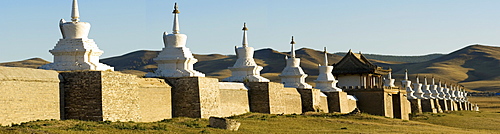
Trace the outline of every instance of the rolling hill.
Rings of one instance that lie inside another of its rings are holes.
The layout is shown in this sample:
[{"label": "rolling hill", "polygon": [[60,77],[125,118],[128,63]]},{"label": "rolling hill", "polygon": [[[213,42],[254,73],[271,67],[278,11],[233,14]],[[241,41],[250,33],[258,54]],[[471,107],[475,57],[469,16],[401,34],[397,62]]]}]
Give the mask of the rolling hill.
[{"label": "rolling hill", "polygon": [[14,67],[18,67],[33,68],[37,68],[43,65],[51,63],[43,59],[39,58],[30,58],[30,59],[19,61],[12,62],[0,63],[0,66]]},{"label": "rolling hill", "polygon": [[[400,56],[388,55],[370,54],[363,54],[366,58],[370,59],[374,59],[384,61],[393,61],[397,62],[414,63],[423,62],[428,61],[433,59],[438,58],[445,55],[446,54],[440,54],[436,53],[434,54],[430,54],[419,56]],[[333,53],[342,56],[343,56],[347,53],[343,52],[339,52],[337,53]]]},{"label": "rolling hill", "polygon": [[[421,80],[425,76],[430,77],[436,77],[436,82],[440,80],[447,83],[459,83],[469,89],[484,91],[500,92],[500,47],[487,46],[481,45],[471,45],[446,55],[434,54],[419,56],[400,56],[380,55],[366,54],[372,63],[385,68],[393,68],[393,76],[399,81],[403,78],[404,70],[408,68],[410,76],[410,80],[414,81],[417,74],[421,76]],[[153,59],[158,55],[159,51],[155,51],[139,50],[119,56],[101,59],[101,62],[113,66],[118,71],[142,76],[147,72],[156,70],[157,66]],[[205,73],[208,77],[223,78],[229,77],[232,73],[227,68],[233,65],[236,59],[236,55],[223,55],[217,54],[203,55],[193,54],[199,61],[194,65],[195,69]],[[279,82],[280,80],[278,76],[286,64],[285,57],[289,55],[289,52],[279,52],[268,48],[264,49],[256,50],[254,58],[258,65],[265,67],[261,72],[262,76],[268,78],[272,81]],[[301,58],[301,66],[305,72],[310,76],[307,79],[311,84],[318,74],[317,65],[322,62],[324,52],[306,48],[296,50],[297,57]],[[36,58],[16,62],[0,63],[3,66],[26,67],[35,68],[49,62],[42,59]],[[330,64],[336,63],[343,57],[337,53],[329,53],[328,56]]]}]

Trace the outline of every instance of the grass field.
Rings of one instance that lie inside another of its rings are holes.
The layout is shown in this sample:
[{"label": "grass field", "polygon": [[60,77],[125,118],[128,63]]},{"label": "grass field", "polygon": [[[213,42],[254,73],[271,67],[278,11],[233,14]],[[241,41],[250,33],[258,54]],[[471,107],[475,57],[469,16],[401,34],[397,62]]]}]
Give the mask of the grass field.
[{"label": "grass field", "polygon": [[477,103],[480,108],[480,111],[495,112],[500,112],[500,96],[495,96],[491,97],[469,97],[469,101],[473,103]]},{"label": "grass field", "polygon": [[14,125],[9,127],[0,127],[0,133],[500,133],[500,116],[499,109],[494,107],[500,104],[500,97],[471,97],[471,101],[477,101],[480,106],[483,105],[484,111],[477,112],[473,111],[459,111],[435,114],[431,113],[418,114],[410,120],[393,119],[384,117],[365,114],[355,114],[351,115],[308,113],[301,115],[277,115],[254,113],[250,113],[230,118],[242,122],[239,131],[230,131],[212,128],[208,127],[208,119],[182,118],[176,118],[164,120],[159,122],[147,123],[121,122],[103,122],[68,120],[52,120],[36,121]]}]

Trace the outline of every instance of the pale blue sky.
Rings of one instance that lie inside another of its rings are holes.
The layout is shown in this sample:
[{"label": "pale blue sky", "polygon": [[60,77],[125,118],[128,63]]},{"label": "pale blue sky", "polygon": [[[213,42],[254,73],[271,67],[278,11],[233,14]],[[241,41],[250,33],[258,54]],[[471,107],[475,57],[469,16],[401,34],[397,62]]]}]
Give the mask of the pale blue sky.
[{"label": "pale blue sky", "polygon": [[[289,43],[291,35],[295,36],[297,49],[304,47],[320,50],[326,46],[330,52],[345,52],[350,49],[356,52],[401,55],[420,55],[432,53],[448,53],[471,44],[500,45],[500,1],[496,0],[306,0],[250,0],[246,1],[234,0],[177,0],[181,12],[180,17],[181,32],[188,35],[187,47],[195,54],[207,54],[211,53],[228,54],[233,54],[235,45],[241,45],[242,34],[241,29],[243,22],[247,22],[249,29],[249,45],[257,49],[270,48],[281,51],[289,51]],[[171,13],[174,1],[166,0],[79,0],[81,21],[90,22],[92,27],[89,37],[95,40],[100,49],[106,52],[100,58],[116,56],[138,50],[159,50],[163,47],[162,36],[163,31],[171,32],[173,17]],[[52,55],[47,51],[53,48],[61,37],[58,25],[60,18],[70,20],[71,6],[72,0],[0,0],[0,62],[14,61],[37,57],[52,61]]]}]

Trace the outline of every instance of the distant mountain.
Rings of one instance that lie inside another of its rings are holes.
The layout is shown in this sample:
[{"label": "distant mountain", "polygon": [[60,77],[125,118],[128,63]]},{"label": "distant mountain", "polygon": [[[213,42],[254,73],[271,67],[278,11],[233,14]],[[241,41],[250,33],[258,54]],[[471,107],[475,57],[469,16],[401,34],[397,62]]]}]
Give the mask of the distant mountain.
[{"label": "distant mountain", "polygon": [[[403,78],[404,70],[408,69],[410,76],[410,80],[415,81],[415,77],[418,73],[422,82],[424,76],[428,77],[429,84],[432,76],[436,77],[435,81],[441,80],[449,85],[451,83],[459,83],[467,88],[482,91],[487,91],[500,92],[500,47],[477,45],[471,45],[446,55],[438,54],[433,54],[421,56],[391,56],[385,55],[363,54],[374,64],[386,68],[393,68],[393,76],[397,79],[396,85]],[[142,76],[148,72],[156,70],[157,66],[153,59],[160,53],[156,51],[139,50],[119,56],[103,59],[100,61],[106,64],[113,66],[118,71]],[[222,55],[218,54],[202,55],[193,54],[199,60],[194,66],[196,70],[203,72],[208,76],[222,79],[230,76],[231,72],[227,68],[233,65],[236,60],[236,55]],[[279,82],[280,80],[278,76],[286,65],[285,56],[289,56],[289,52],[279,52],[268,48],[255,51],[254,58],[257,64],[264,67],[260,74],[272,81]],[[301,66],[308,75],[307,82],[313,84],[318,74],[317,65],[323,61],[323,52],[306,48],[296,50],[297,57],[301,58]],[[16,62],[0,63],[2,66],[25,67],[34,68],[50,62],[37,58]],[[333,54],[329,53],[328,56],[330,65],[337,62],[344,56],[340,53]]]},{"label": "distant mountain", "polygon": [[[363,54],[366,58],[371,59],[379,60],[384,61],[390,61],[408,63],[414,63],[423,62],[438,58],[445,55],[446,54],[440,54],[434,53],[436,54],[430,54],[419,56],[400,56],[388,55],[370,54]],[[339,53],[334,53],[341,56],[343,56],[347,53],[343,52],[337,52]]]},{"label": "distant mountain", "polygon": [[397,74],[402,74],[405,68],[409,70],[413,74],[417,73],[421,75],[426,75],[431,78],[433,74],[439,79],[443,79],[452,83],[458,82],[468,88],[483,91],[493,91],[500,92],[500,47],[487,46],[481,45],[471,45],[451,53],[429,61],[418,63],[412,63],[395,65],[391,66]]},{"label": "distant mountain", "polygon": [[0,63],[0,66],[16,67],[33,68],[37,68],[43,65],[51,63],[43,59],[39,58],[32,58],[30,59],[20,61],[12,62]]}]

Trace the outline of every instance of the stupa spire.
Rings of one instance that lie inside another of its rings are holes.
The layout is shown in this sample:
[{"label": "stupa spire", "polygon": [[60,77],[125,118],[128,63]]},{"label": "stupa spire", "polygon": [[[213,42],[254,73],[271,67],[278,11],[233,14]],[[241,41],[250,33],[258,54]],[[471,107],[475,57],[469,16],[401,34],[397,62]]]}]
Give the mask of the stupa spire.
[{"label": "stupa spire", "polygon": [[416,82],[418,85],[419,81],[419,77],[417,73],[416,78]]},{"label": "stupa spire", "polygon": [[389,80],[392,79],[392,72],[391,70],[388,74],[388,78]]},{"label": "stupa spire", "polygon": [[291,58],[295,58],[295,49],[294,44],[295,44],[294,40],[294,36],[292,36],[290,44],[291,44]]},{"label": "stupa spire", "polygon": [[441,80],[440,78],[438,81],[439,88],[440,87],[442,87]]},{"label": "stupa spire", "polygon": [[327,49],[328,48],[324,47],[324,57],[323,66],[328,66],[328,60],[327,53]]},{"label": "stupa spire", "polygon": [[428,85],[427,78],[426,74],[425,76],[424,74],[424,84],[427,85]]},{"label": "stupa spire", "polygon": [[73,0],[72,9],[71,19],[72,18],[71,20],[74,22],[78,22],[79,20],[79,15],[78,4],[77,0]]},{"label": "stupa spire", "polygon": [[179,34],[180,29],[179,27],[178,14],[181,12],[178,10],[178,6],[177,3],[175,3],[173,12],[172,13],[174,14],[174,18],[173,31],[172,33],[175,34]]},{"label": "stupa spire", "polygon": [[433,74],[432,77],[432,85],[435,85],[435,78]]},{"label": "stupa spire", "polygon": [[224,79],[221,81],[234,82],[269,82],[270,80],[261,76],[260,75],[260,71],[264,68],[262,67],[257,65],[253,57],[254,53],[254,48],[248,46],[247,36],[247,32],[248,28],[246,27],[246,23],[244,23],[244,25],[242,29],[243,31],[242,47],[239,47],[235,46],[235,51],[238,58],[234,64],[233,66],[228,68],[231,72],[231,76]]},{"label": "stupa spire", "polygon": [[248,28],[246,27],[246,23],[244,23],[244,27],[242,28],[243,32],[243,39],[242,43],[243,47],[247,47],[248,46],[247,33]]},{"label": "stupa spire", "polygon": [[99,62],[99,58],[104,52],[98,48],[94,41],[88,38],[91,26],[89,22],[79,22],[80,20],[78,2],[77,0],[72,0],[71,22],[67,22],[62,18],[59,23],[59,28],[63,38],[59,40],[54,48],[54,49],[48,51],[54,56],[53,62],[39,67],[41,69],[63,71],[86,70],[97,70],[101,71],[110,70],[114,70],[114,68],[107,65]]},{"label": "stupa spire", "polygon": [[405,79],[403,80],[408,80],[408,71],[409,70],[405,69]]}]

